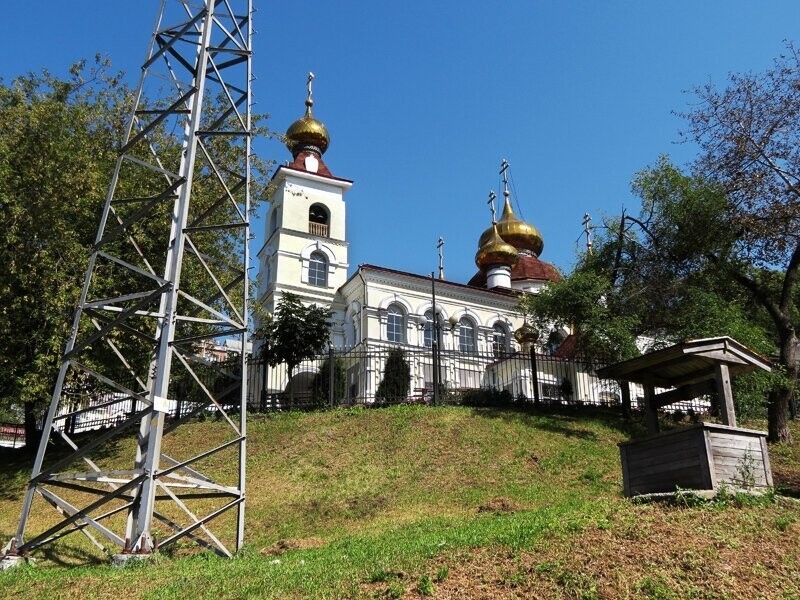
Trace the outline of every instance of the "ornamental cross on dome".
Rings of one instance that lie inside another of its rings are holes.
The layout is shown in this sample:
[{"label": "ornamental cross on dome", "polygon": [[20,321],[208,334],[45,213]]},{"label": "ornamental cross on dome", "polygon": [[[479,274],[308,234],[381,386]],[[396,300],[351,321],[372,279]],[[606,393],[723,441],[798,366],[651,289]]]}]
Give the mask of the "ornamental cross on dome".
[{"label": "ornamental cross on dome", "polygon": [[307,95],[306,106],[313,106],[312,91],[312,82],[314,78],[313,72],[309,72],[307,82]]},{"label": "ornamental cross on dome", "polygon": [[490,189],[489,195],[489,199],[486,203],[490,205],[490,209],[492,217],[492,223],[495,224],[496,222],[496,212],[494,202],[495,198],[496,200],[496,195],[494,191]]},{"label": "ornamental cross on dome", "polygon": [[444,279],[443,254],[444,241],[443,237],[439,237],[437,246],[439,258],[439,279],[442,280]]},{"label": "ornamental cross on dome", "polygon": [[507,196],[509,195],[508,184],[508,180],[507,171],[510,165],[506,159],[503,159],[501,163],[501,168],[499,172],[502,176],[504,187],[504,195]]}]

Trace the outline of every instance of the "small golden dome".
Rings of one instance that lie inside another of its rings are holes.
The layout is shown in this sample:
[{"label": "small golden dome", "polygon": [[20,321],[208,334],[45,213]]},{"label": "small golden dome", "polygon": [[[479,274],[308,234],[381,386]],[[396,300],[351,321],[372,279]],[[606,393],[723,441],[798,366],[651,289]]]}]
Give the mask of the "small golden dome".
[{"label": "small golden dome", "polygon": [[[502,215],[497,224],[497,232],[503,240],[517,249],[529,251],[535,256],[539,257],[543,249],[543,238],[535,227],[517,218],[512,209],[508,194],[506,194],[504,207]],[[484,231],[479,240],[479,246],[483,246],[492,236],[493,227]]]},{"label": "small golden dome", "polygon": [[498,233],[498,226],[494,222],[489,230],[489,235],[486,240],[482,240],[475,258],[476,265],[481,269],[487,268],[492,266],[505,265],[511,267],[515,266],[519,258],[519,253],[513,246],[505,242]]},{"label": "small golden dome", "polygon": [[324,154],[329,144],[330,139],[327,130],[323,124],[314,118],[311,112],[311,106],[308,106],[305,116],[294,122],[287,130],[285,135],[287,147],[295,158],[302,150],[312,150],[316,149],[320,155]]},{"label": "small golden dome", "polygon": [[529,348],[531,344],[535,344],[538,340],[539,336],[538,330],[525,321],[521,327],[514,332],[514,338],[525,348]]},{"label": "small golden dome", "polygon": [[314,77],[313,73],[309,73],[308,82],[308,95],[306,101],[306,111],[305,115],[290,125],[285,134],[287,147],[295,158],[301,151],[317,151],[320,155],[324,154],[330,143],[330,137],[324,124],[313,117],[312,108],[314,103],[312,98],[311,83]]}]

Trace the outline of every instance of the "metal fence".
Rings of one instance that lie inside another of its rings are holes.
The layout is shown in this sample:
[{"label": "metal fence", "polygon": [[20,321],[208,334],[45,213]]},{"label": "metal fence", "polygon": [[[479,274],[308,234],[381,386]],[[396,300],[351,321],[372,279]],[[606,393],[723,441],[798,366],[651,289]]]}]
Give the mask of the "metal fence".
[{"label": "metal fence", "polygon": [[0,447],[14,448],[23,447],[25,444],[25,429],[23,425],[14,423],[0,422]]},{"label": "metal fence", "polygon": [[[618,382],[597,378],[596,371],[605,364],[595,360],[583,358],[565,358],[535,353],[469,353],[454,351],[440,351],[436,357],[431,348],[378,346],[366,348],[362,346],[351,350],[335,350],[295,365],[290,372],[286,365],[271,366],[262,358],[252,358],[249,368],[249,410],[264,412],[279,410],[313,410],[318,408],[356,405],[373,406],[402,403],[453,404],[495,406],[555,405],[568,406],[601,406],[622,409],[622,394]],[[700,413],[709,411],[710,401],[702,398],[673,405],[669,410]],[[643,390],[631,384],[632,409],[643,408],[644,398]],[[404,365],[398,368],[398,355]],[[408,384],[397,383],[398,378]]]},{"label": "metal fence", "polygon": [[[255,412],[320,409],[355,405],[374,407],[405,403],[448,404],[518,408],[537,406],[592,406],[623,410],[621,390],[617,382],[598,378],[595,372],[605,364],[595,360],[526,353],[471,353],[448,350],[434,354],[431,348],[380,346],[333,350],[294,366],[290,374],[287,364],[271,366],[262,358],[251,358],[248,367],[248,410]],[[77,382],[63,391],[72,397],[55,417],[54,428],[72,434],[113,427],[145,407],[144,401],[128,394],[84,386]],[[235,360],[227,364],[210,364],[194,370],[201,382],[186,378],[173,381],[165,408],[171,419],[217,413],[215,405],[209,405],[203,388],[214,391],[225,404],[237,404],[241,382]],[[713,412],[713,398],[699,398],[671,405],[665,410],[676,414]],[[0,424],[0,446],[19,447],[25,444],[24,427],[17,424]],[[631,410],[643,409],[644,397],[642,388],[631,383]]]}]

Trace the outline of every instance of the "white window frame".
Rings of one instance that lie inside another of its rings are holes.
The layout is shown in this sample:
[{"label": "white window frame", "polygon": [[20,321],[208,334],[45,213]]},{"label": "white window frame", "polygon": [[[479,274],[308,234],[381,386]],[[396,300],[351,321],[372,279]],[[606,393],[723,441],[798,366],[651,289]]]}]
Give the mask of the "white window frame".
[{"label": "white window frame", "polygon": [[[315,250],[309,257],[308,280],[309,285],[326,288],[328,287],[329,275],[329,261],[327,256],[319,250]],[[319,260],[314,260],[316,256]],[[315,266],[322,265],[321,268]]]},{"label": "white window frame", "polygon": [[[406,334],[406,325],[405,312],[400,305],[393,303],[387,308],[386,327],[386,337],[388,341],[396,343],[405,343]],[[398,317],[399,319],[399,328],[398,325]]]}]

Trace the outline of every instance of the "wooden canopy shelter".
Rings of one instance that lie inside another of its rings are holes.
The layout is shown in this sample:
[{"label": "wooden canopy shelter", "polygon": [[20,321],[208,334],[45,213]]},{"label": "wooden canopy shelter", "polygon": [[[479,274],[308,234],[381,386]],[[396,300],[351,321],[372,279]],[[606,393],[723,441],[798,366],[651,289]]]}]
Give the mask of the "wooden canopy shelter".
[{"label": "wooden canopy shelter", "polygon": [[[716,392],[718,396],[722,420],[725,425],[736,427],[736,418],[730,381],[732,376],[757,370],[771,371],[770,361],[730,337],[718,337],[687,341],[600,369],[596,373],[601,378],[618,380],[622,385],[623,404],[630,406],[629,382],[641,384],[644,389],[646,421],[649,433],[658,433],[657,409],[673,403]],[[655,388],[675,388],[657,394]]]},{"label": "wooden canopy shelter", "polygon": [[[760,369],[767,371],[771,370],[769,361],[728,336],[687,341],[597,370],[598,377],[619,380],[624,402],[630,408],[630,382],[642,384],[645,395],[645,413],[649,436],[642,439],[619,443],[625,494],[631,496],[674,492],[678,488],[717,492],[724,484],[753,492],[771,487],[772,483],[765,432],[737,428],[730,380],[732,376]],[[704,423],[659,434],[657,412],[660,407],[714,392],[718,395],[723,425]],[[656,394],[656,388],[668,389]]]}]

